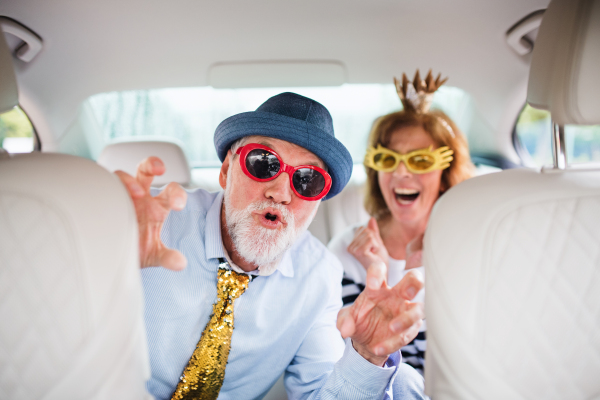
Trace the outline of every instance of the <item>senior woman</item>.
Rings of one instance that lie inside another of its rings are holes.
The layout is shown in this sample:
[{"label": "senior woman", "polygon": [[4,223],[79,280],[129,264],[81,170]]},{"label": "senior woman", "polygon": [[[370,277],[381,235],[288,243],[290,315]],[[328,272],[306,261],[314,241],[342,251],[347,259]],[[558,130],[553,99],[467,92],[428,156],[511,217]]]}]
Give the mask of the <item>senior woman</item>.
[{"label": "senior woman", "polygon": [[[333,238],[328,247],[341,261],[344,267],[343,294],[344,305],[351,304],[365,287],[366,268],[380,259],[388,266],[388,286],[394,286],[411,269],[424,271],[421,261],[422,238],[434,203],[449,188],[472,176],[474,169],[470,160],[467,141],[451,119],[441,111],[429,111],[433,94],[446,80],[432,79],[431,70],[425,80],[421,80],[418,70],[412,83],[404,75],[401,83],[394,79],[404,110],[383,116],[376,120],[371,131],[365,161],[367,180],[365,208],[372,217],[365,226],[355,225]],[[425,323],[417,337],[402,349],[403,360],[423,374],[425,343]],[[414,301],[423,301],[424,293],[420,292]]]}]

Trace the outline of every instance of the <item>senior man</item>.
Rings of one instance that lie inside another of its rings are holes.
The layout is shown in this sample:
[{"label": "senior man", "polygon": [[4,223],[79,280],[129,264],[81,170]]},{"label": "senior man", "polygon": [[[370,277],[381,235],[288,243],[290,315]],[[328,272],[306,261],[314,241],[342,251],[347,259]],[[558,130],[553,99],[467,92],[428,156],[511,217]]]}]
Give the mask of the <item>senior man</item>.
[{"label": "senior man", "polygon": [[417,334],[423,316],[422,304],[409,302],[423,285],[418,276],[410,273],[395,288],[388,288],[385,279],[385,266],[376,264],[369,269],[366,289],[351,307],[340,311],[342,268],[338,260],[307,231],[321,201],[340,193],[350,177],[353,162],[347,150],[334,136],[330,113],[320,103],[294,93],[283,93],[269,99],[255,111],[235,115],[222,122],[215,132],[214,143],[222,164],[219,181],[224,191],[215,194],[198,189],[187,194],[176,184],[170,184],[160,193],[149,190],[153,177],[164,173],[164,164],[154,156],[141,163],[135,178],[121,172],[117,173],[128,189],[135,205],[139,223],[142,267],[161,266],[142,270],[145,299],[145,315],[152,373],[147,389],[158,399],[253,399],[262,397],[285,370],[284,382],[290,399],[345,399],[422,398],[422,379],[415,371],[401,362],[398,350]]}]

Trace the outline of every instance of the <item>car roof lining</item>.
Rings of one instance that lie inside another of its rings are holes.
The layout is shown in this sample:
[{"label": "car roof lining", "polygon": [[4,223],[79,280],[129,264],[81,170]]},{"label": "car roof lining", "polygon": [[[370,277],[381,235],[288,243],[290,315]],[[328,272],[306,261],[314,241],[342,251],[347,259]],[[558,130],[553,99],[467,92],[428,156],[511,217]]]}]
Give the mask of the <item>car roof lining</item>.
[{"label": "car roof lining", "polygon": [[473,0],[394,1],[389,0],[359,1],[332,0],[325,2],[315,0],[276,2],[262,0],[258,2],[200,2],[185,0],[158,2],[105,0],[101,2],[87,0],[58,2],[6,0],[0,3],[0,14],[10,17],[32,29],[44,40],[44,49],[31,64],[15,61],[23,105],[30,115],[46,120],[37,124],[43,140],[57,140],[74,120],[80,103],[92,94],[109,91],[171,87],[206,86],[211,67],[218,63],[304,60],[337,62],[345,67],[347,83],[389,83],[395,75],[433,68],[450,77],[449,84],[464,89],[473,96],[483,116],[491,126],[500,126],[506,111],[515,101],[515,92],[521,92],[527,81],[528,62],[514,54],[503,39],[505,31],[525,15],[546,7],[549,0],[520,0],[485,2]]}]

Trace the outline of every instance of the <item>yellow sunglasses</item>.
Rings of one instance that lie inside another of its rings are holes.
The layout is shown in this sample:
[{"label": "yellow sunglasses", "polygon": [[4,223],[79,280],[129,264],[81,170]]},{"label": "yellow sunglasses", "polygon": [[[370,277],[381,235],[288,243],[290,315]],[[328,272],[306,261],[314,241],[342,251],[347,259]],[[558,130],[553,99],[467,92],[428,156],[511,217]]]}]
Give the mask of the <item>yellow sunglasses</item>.
[{"label": "yellow sunglasses", "polygon": [[422,174],[437,170],[442,170],[448,168],[453,158],[452,156],[454,152],[447,145],[433,150],[433,145],[426,149],[421,149],[410,152],[406,154],[401,154],[386,148],[378,144],[377,149],[369,145],[365,158],[364,165],[378,171],[389,172],[395,171],[400,162],[403,160],[407,168],[411,173]]}]

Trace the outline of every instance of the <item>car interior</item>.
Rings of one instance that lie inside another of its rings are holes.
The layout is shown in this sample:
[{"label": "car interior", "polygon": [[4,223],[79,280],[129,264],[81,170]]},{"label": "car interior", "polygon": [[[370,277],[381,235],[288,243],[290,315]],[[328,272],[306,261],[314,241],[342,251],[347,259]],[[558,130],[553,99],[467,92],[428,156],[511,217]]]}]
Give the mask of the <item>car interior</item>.
[{"label": "car interior", "polygon": [[[534,0],[324,1],[194,2],[183,0],[159,3],[136,0],[1,1],[0,6],[0,223],[0,393],[0,399],[152,398],[144,389],[149,372],[143,319],[135,211],[121,183],[112,172],[119,169],[133,174],[141,159],[158,155],[165,163],[167,172],[152,183],[156,188],[175,181],[187,189],[221,190],[218,180],[219,163],[212,140],[218,122],[236,113],[253,110],[270,96],[289,90],[315,99],[332,111],[335,133],[351,153],[355,166],[349,183],[339,195],[321,203],[309,231],[324,244],[351,224],[364,223],[369,217],[363,206],[365,175],[363,161],[369,130],[376,117],[401,109],[392,78],[430,70],[450,79],[435,95],[433,105],[448,114],[467,137],[477,176],[450,189],[436,204],[425,235],[427,347],[425,375],[426,394],[434,399],[527,398],[600,399],[600,188],[600,0]],[[288,399],[281,378],[264,399]]]}]

